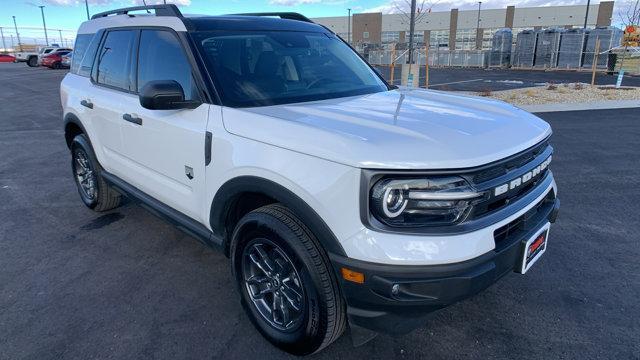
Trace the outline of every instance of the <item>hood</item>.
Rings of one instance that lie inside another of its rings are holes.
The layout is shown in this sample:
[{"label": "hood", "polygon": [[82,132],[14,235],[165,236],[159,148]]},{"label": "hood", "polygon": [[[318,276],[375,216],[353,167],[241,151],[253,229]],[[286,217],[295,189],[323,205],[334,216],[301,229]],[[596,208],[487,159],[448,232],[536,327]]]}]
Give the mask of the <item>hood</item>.
[{"label": "hood", "polygon": [[551,134],[551,128],[547,123],[532,114],[503,102],[476,97],[429,90],[403,89],[352,97],[311,102],[242,109],[223,108],[223,116],[225,127],[230,133],[358,168],[413,169],[449,169],[479,166],[504,158],[533,146]]}]

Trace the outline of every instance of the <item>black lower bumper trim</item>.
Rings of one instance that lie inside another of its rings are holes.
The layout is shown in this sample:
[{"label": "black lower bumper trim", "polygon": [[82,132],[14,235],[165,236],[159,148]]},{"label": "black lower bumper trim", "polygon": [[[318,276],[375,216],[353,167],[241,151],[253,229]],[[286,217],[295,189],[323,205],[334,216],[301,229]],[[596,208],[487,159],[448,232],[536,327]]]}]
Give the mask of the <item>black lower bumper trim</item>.
[{"label": "black lower bumper trim", "polygon": [[560,201],[554,199],[537,208],[536,222],[531,221],[531,227],[517,234],[517,238],[511,239],[499,249],[487,253],[471,260],[453,264],[417,266],[411,265],[392,265],[371,263],[329,254],[338,275],[342,267],[364,273],[366,282],[362,284],[341,280],[342,289],[348,305],[347,313],[351,324],[379,332],[400,334],[408,332],[422,325],[430,313],[473,295],[488,287],[503,276],[517,269],[521,258],[522,240],[530,238],[547,222],[553,222],[557,216]]}]

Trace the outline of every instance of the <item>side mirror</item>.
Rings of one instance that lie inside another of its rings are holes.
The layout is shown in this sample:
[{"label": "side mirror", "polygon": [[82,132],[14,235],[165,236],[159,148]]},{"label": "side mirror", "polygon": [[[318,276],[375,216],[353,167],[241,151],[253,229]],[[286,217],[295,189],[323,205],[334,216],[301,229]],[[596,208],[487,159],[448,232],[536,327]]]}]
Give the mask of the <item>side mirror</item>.
[{"label": "side mirror", "polygon": [[182,109],[186,108],[193,109],[200,105],[200,101],[185,101],[185,96],[182,86],[177,82],[173,80],[160,80],[147,82],[141,90],[139,96],[139,100],[142,107],[152,110],[161,110]]}]

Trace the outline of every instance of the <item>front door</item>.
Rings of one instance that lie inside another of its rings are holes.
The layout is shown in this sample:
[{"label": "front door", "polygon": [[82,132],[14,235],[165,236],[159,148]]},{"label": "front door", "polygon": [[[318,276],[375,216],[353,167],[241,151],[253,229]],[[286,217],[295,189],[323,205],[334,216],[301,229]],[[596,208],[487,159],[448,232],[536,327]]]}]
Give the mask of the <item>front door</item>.
[{"label": "front door", "polygon": [[[123,149],[126,160],[127,172],[122,175],[124,179],[149,195],[198,220],[205,192],[205,138],[210,105],[202,104],[195,109],[165,110],[150,110],[142,107],[137,97],[125,99],[123,115],[130,120],[122,122]],[[198,100],[200,96],[192,74],[192,69],[179,40],[175,33],[169,30],[142,29],[140,35],[137,72],[135,72],[138,93],[147,82],[155,80],[173,80],[178,82],[184,90],[186,100]]]}]

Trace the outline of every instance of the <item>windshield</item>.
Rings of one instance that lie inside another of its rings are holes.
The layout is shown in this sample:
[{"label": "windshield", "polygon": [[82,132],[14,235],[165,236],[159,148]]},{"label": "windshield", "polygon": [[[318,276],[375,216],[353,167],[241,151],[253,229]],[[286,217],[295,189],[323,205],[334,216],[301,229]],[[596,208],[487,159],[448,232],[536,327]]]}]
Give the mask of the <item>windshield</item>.
[{"label": "windshield", "polygon": [[194,38],[204,56],[206,64],[213,76],[224,105],[235,107],[251,107],[319,100],[387,91],[387,87],[368,65],[344,43],[334,35],[322,33],[279,31],[208,31],[194,33]]}]

